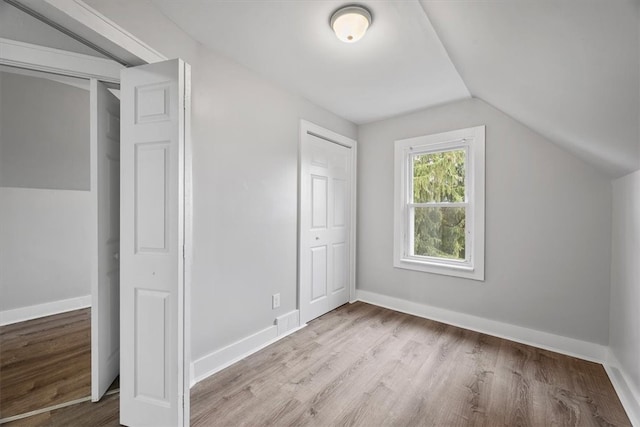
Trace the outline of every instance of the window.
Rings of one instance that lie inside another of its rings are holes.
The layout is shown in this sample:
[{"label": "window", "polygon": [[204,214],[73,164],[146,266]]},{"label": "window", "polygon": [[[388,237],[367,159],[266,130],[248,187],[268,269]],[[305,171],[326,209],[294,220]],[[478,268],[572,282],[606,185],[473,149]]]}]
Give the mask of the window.
[{"label": "window", "polygon": [[395,141],[395,216],[394,267],[481,280],[484,280],[484,188],[485,126],[471,128]]}]

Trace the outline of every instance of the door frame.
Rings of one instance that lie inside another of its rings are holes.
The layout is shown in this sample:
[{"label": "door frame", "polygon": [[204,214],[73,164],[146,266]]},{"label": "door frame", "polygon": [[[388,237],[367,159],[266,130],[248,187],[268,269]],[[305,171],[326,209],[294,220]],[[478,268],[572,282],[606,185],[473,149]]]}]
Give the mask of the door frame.
[{"label": "door frame", "polygon": [[[108,89],[119,89],[119,85],[106,82],[93,78],[89,82],[90,91],[90,175],[92,194],[92,216],[94,220],[91,237],[92,241],[92,258],[94,263],[91,270],[91,294],[92,298],[91,311],[91,402],[97,402],[106,394],[107,390],[100,394],[100,381],[94,381],[94,375],[99,378],[100,366],[100,346],[105,334],[100,332],[99,321],[102,309],[99,304],[100,286],[100,226],[104,223],[101,219],[100,198],[100,189],[101,183],[99,176],[99,141],[98,131],[101,122],[98,99],[101,82]],[[118,364],[120,363],[119,348],[118,342]],[[118,188],[118,197],[120,192]]]},{"label": "door frame", "polygon": [[[0,64],[9,65],[66,75],[116,83],[120,82],[120,68],[164,61],[170,59],[154,49],[81,0],[43,0],[39,2],[21,2],[21,0],[11,0],[12,5],[18,4],[23,11],[50,25],[60,28],[66,33],[82,43],[110,52],[115,50],[113,57],[123,58],[122,52],[127,54],[126,60],[115,61],[91,56],[67,52],[0,38],[0,42],[8,42],[12,49],[8,51],[4,45],[0,45],[2,56]],[[195,383],[191,364],[191,320],[190,316],[193,255],[193,224],[192,147],[189,125],[185,139],[184,190],[184,304],[183,335],[185,342],[183,358],[183,366],[185,375],[184,388],[186,394]],[[190,102],[186,102],[185,113],[190,117],[191,111]],[[53,60],[46,56],[52,53],[62,54]],[[75,57],[83,58],[85,62],[74,60]]]},{"label": "door frame", "polygon": [[[97,96],[95,82],[101,81],[111,88],[117,88],[120,81],[120,71],[124,66],[111,60],[22,42],[8,39],[0,38],[0,65],[10,66],[42,73],[86,79],[90,99],[89,108],[93,109],[93,102]],[[91,254],[90,281],[92,314],[91,319],[91,376],[97,365],[97,355],[94,350],[96,343],[96,336],[98,332],[96,310],[98,310],[97,298],[98,278],[98,228],[99,230],[97,155],[97,142],[92,134],[89,139],[90,155],[89,159],[90,171],[90,182],[91,212],[92,220],[90,233],[87,237]],[[93,401],[97,400],[97,386],[91,379],[91,397]],[[97,115],[90,113],[90,127],[95,128]]]},{"label": "door frame", "polygon": [[349,242],[350,246],[349,257],[349,303],[353,303],[357,300],[356,291],[356,253],[357,205],[357,141],[320,126],[307,120],[300,119],[300,128],[298,150],[298,203],[297,222],[298,226],[297,235],[297,306],[300,313],[300,319],[303,319],[302,312],[303,308],[300,300],[301,290],[301,262],[302,252],[301,237],[302,233],[301,226],[302,205],[301,207],[303,185],[302,184],[302,152],[305,141],[307,135],[311,135],[331,143],[337,144],[352,149],[351,180],[350,205],[350,219]]},{"label": "door frame", "polygon": [[22,42],[4,38],[0,38],[0,65],[9,66],[48,73],[81,78],[89,80],[96,79],[107,83],[120,84],[120,71],[124,66],[108,59]]},{"label": "door frame", "polygon": [[[23,4],[18,0],[10,0],[21,5],[21,9],[27,13],[31,13],[39,19],[55,26],[62,27],[79,41],[91,46],[97,46],[103,50],[112,53],[114,57],[121,58],[120,63],[129,66],[143,65],[168,60],[169,58],[151,47],[81,0],[45,0]],[[184,154],[184,240],[183,255],[184,311],[183,326],[184,348],[182,361],[184,376],[183,383],[185,399],[189,397],[189,390],[195,384],[191,358],[191,293],[193,254],[193,186],[191,126],[186,126]],[[186,77],[186,93],[191,94],[191,73],[190,67]],[[191,102],[188,98],[185,103],[185,117],[191,117]],[[118,83],[120,78],[118,71]]]}]

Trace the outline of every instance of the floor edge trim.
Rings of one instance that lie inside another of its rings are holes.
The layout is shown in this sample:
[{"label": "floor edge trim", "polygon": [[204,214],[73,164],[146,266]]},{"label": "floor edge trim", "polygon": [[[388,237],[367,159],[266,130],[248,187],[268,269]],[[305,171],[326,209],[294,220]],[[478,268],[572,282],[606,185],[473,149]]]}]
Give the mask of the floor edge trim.
[{"label": "floor edge trim", "polygon": [[[0,419],[0,424],[4,424],[10,422],[19,420],[33,416],[52,411],[72,406],[89,401],[91,401],[91,396],[85,397],[62,403],[39,409],[5,418]],[[117,389],[106,392],[104,396],[108,396],[114,394],[119,393],[119,389]]]}]

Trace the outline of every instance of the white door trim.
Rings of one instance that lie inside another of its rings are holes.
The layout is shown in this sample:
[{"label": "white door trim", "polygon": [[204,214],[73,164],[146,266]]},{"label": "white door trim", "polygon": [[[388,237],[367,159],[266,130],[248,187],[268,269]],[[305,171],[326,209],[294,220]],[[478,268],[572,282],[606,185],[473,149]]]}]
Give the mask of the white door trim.
[{"label": "white door trim", "polygon": [[298,302],[298,309],[301,310],[300,291],[301,282],[300,277],[301,241],[301,211],[302,189],[302,159],[301,154],[305,136],[309,134],[325,140],[352,149],[350,207],[350,237],[349,235],[350,253],[349,302],[352,303],[357,300],[356,291],[356,232],[357,226],[356,222],[357,214],[356,210],[357,194],[357,141],[303,119],[300,119],[300,128],[298,158],[298,237],[298,269],[297,280]]},{"label": "white door trim", "polygon": [[[12,40],[0,38],[0,64],[38,72],[89,79],[88,87],[90,91],[91,108],[97,94],[95,82],[99,80],[111,84],[117,84],[120,80],[120,70],[124,67],[120,64],[111,60]],[[94,371],[97,367],[96,341],[97,326],[95,312],[98,308],[97,300],[98,294],[98,207],[97,142],[92,135],[90,143],[90,191],[92,202],[91,213],[92,217],[91,230],[87,237],[91,259],[91,294],[92,318],[91,322],[92,332],[92,346],[91,357],[92,383],[95,376]],[[92,112],[91,117],[91,128],[95,130],[97,115]],[[95,401],[99,397],[96,391],[97,384],[92,384],[92,395]]]},{"label": "white door trim", "polygon": [[13,5],[47,23],[61,29],[83,43],[87,42],[97,48],[101,49],[119,61],[128,65],[140,65],[168,60],[169,59],[137,38],[83,1],[79,0],[7,0]]},{"label": "white door trim", "polygon": [[0,64],[21,68],[88,79],[95,79],[106,82],[119,83],[120,77],[120,70],[125,67],[112,60],[31,44],[4,38],[0,38]]},{"label": "white door trim", "polygon": [[71,18],[104,37],[115,44],[119,46],[138,58],[145,63],[150,63],[163,61],[169,59],[140,40],[84,2],[80,0],[45,0],[45,2],[63,12]]},{"label": "white door trim", "polygon": [[[106,160],[119,161],[120,132],[119,125],[119,115],[120,101],[112,94],[108,92],[108,85],[95,79],[90,79],[90,157],[93,227],[95,243],[92,249],[94,259],[91,274],[92,307],[91,314],[91,377],[92,402],[99,401],[119,372],[119,341],[112,341],[114,331],[119,331],[119,312],[119,298],[113,298],[119,291],[118,285],[109,281],[108,277],[116,271],[114,264],[118,258],[119,250],[119,231],[115,242],[113,231],[110,226],[106,227],[113,215],[119,215],[119,200],[116,206],[110,196],[110,190],[115,176],[107,172]],[[117,113],[117,122],[112,122],[113,113]],[[114,133],[111,125],[117,128]],[[117,135],[116,142],[113,133]]]},{"label": "white door trim", "polygon": [[[129,54],[134,60],[130,64],[135,65],[164,61],[168,59],[81,0],[58,0],[30,1],[16,0],[29,8],[36,8],[40,16],[75,33],[94,34],[107,40],[107,46],[99,45],[109,52],[109,44]],[[6,58],[14,62],[5,64],[35,70],[52,72],[64,75],[87,78],[94,78],[103,82],[120,83],[120,70],[125,67],[114,61],[95,57],[67,52],[9,40],[3,40],[12,44],[14,51],[16,46],[28,47],[29,50],[22,49],[17,58]],[[190,267],[193,263],[192,238],[193,225],[191,163],[191,148],[190,133],[187,129],[185,148],[184,223],[184,302],[185,312],[189,313],[190,301],[191,277]],[[185,373],[189,374],[190,356],[190,316],[185,313],[183,334],[184,344],[184,356]],[[99,63],[104,65],[96,71],[95,67],[78,69],[79,61],[69,61],[70,57],[82,58],[90,63]],[[57,57],[53,61],[43,58],[44,53],[66,55]],[[186,99],[185,112],[185,120],[190,119],[190,102]],[[0,60],[6,52],[4,46],[0,46]],[[191,381],[184,381],[186,394]],[[190,86],[187,91],[190,98]],[[188,394],[185,398],[188,405]],[[113,70],[114,65],[118,71]],[[93,242],[94,248],[97,242]]]},{"label": "white door trim", "polygon": [[[21,0],[16,0],[31,8],[49,20],[65,27],[72,32],[85,33],[94,33],[136,58],[136,65],[141,64],[160,62],[169,59],[102,14],[81,0],[45,0],[41,2],[25,2]],[[192,239],[193,221],[192,160],[192,154],[190,126],[186,126],[185,144],[184,228],[184,264],[185,310],[190,310],[191,268],[193,261]],[[187,366],[190,361],[190,316],[186,315],[184,321],[185,326],[184,337],[186,342],[184,355]],[[185,120],[190,120],[191,109],[190,104],[191,91],[190,84],[190,68],[185,72],[188,74],[185,105]],[[48,14],[49,10],[55,10],[58,14]],[[109,46],[99,46],[108,51]],[[39,4],[45,4],[48,6],[40,8]],[[63,14],[65,19],[61,20]],[[120,78],[118,73],[118,83]]]}]

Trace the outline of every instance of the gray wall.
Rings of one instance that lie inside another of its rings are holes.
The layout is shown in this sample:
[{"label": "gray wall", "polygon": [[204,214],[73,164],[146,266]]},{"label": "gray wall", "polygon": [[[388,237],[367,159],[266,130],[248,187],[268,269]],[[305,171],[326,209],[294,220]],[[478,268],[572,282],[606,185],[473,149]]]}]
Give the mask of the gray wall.
[{"label": "gray wall", "polygon": [[40,78],[0,72],[0,209],[0,311],[10,310],[90,295],[90,263],[87,236],[90,230],[92,197],[90,191],[69,191],[74,190],[89,190],[89,92],[78,88]]},{"label": "gray wall", "polygon": [[89,92],[69,85],[40,78],[9,73],[0,73],[2,114],[0,120],[2,131],[0,143],[0,185],[6,187],[41,188],[50,189],[89,190],[90,183],[89,166]]},{"label": "gray wall", "polygon": [[[358,263],[358,288],[373,292],[573,338],[606,345],[608,341],[611,192],[609,179],[594,169],[494,108],[476,98],[362,126],[359,130]],[[463,128],[486,124],[486,281],[481,282],[393,268],[393,199],[394,171],[393,158],[394,140]]]},{"label": "gray wall", "polygon": [[3,128],[2,124],[3,112],[3,101],[2,103],[3,95],[2,91],[3,85],[3,77],[4,73],[0,72],[0,188],[2,185],[2,178],[1,180],[2,174],[2,140]]},{"label": "gray wall", "polygon": [[[297,308],[297,183],[299,119],[303,118],[351,137],[357,135],[355,126],[298,97],[293,96],[273,86],[234,63],[203,51],[193,75],[194,110],[198,110],[194,122],[194,215],[193,316],[194,357],[199,356],[272,325],[275,317]],[[281,308],[271,310],[271,294],[281,293]]]},{"label": "gray wall", "polygon": [[16,309],[90,295],[91,253],[87,237],[91,230],[92,200],[91,193],[86,191],[75,191],[0,187],[0,311]]},{"label": "gray wall", "polygon": [[[640,363],[638,359],[640,352],[640,170],[613,181],[613,217],[611,295],[610,328],[610,347],[627,379],[638,397],[640,394]],[[640,402],[636,402],[636,417],[640,417]]]},{"label": "gray wall", "polygon": [[[355,125],[275,86],[239,65],[200,46],[167,19],[147,1],[89,0],[89,4],[168,57],[181,57],[192,65],[192,92],[194,224],[194,254],[192,296],[192,356],[194,360],[272,325],[276,317],[295,309],[297,305],[297,164],[299,119],[303,118],[350,137],[356,137]],[[281,293],[281,308],[271,309],[271,295],[275,293]]]}]

